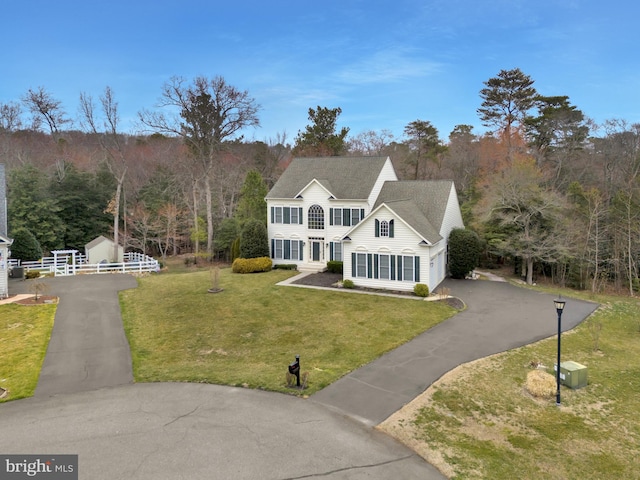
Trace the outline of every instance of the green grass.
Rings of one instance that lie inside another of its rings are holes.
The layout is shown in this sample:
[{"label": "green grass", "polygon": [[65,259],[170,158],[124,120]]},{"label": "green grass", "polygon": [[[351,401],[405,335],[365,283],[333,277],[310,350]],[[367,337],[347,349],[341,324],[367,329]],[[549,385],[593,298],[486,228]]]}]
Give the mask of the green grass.
[{"label": "green grass", "polygon": [[309,372],[309,388],[303,393],[312,394],[349,372],[369,362],[454,314],[455,310],[443,303],[280,286],[275,285],[297,272],[275,270],[267,273],[239,275],[227,268],[220,271],[221,293],[206,293],[211,284],[209,271],[205,269],[187,274],[162,274],[139,279],[139,288],[120,293],[125,330],[130,341],[135,379],[140,382],[167,381],[204,382],[288,392],[285,384],[286,367],[299,353],[303,372]]},{"label": "green grass", "polygon": [[53,326],[56,305],[23,306],[12,304],[0,305],[0,387],[8,391],[8,395],[0,402],[32,396],[35,390]]},{"label": "green grass", "polygon": [[405,419],[403,425],[410,425],[412,441],[428,452],[440,452],[450,478],[532,479],[551,478],[574,479],[640,479],[640,457],[637,452],[640,441],[640,332],[638,300],[600,296],[592,299],[604,304],[590,319],[562,338],[562,358],[583,364],[588,367],[589,385],[577,391],[562,387],[562,407],[555,407],[555,398],[535,399],[524,391],[525,379],[531,362],[541,362],[552,371],[557,351],[557,337],[552,338],[461,367],[457,373],[446,377],[434,385],[430,395],[411,419]]}]

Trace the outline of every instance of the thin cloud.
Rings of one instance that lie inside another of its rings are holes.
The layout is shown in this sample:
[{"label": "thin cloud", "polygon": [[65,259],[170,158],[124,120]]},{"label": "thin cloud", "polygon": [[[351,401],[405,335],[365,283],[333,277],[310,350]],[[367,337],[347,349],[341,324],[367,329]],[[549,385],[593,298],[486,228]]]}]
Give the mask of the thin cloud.
[{"label": "thin cloud", "polygon": [[337,73],[336,78],[345,83],[354,85],[384,83],[394,83],[417,78],[426,77],[438,72],[442,69],[442,64],[410,55],[406,49],[386,49],[376,52],[372,55],[357,62],[347,66]]}]

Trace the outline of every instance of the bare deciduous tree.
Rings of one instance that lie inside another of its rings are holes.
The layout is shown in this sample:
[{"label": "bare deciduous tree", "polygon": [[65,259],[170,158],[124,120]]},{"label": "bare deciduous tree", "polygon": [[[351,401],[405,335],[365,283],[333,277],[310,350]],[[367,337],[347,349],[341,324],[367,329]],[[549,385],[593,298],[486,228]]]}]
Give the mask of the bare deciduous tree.
[{"label": "bare deciduous tree", "polygon": [[248,93],[228,84],[223,77],[217,76],[211,79],[197,76],[190,85],[181,77],[172,77],[163,87],[159,107],[168,107],[174,111],[171,113],[143,111],[139,113],[140,122],[153,131],[181,137],[189,149],[200,170],[199,175],[204,186],[207,213],[207,249],[210,254],[213,250],[213,205],[211,176],[216,174],[215,170],[218,165],[224,142],[236,138],[241,130],[249,126],[259,127],[257,113],[260,107]]}]

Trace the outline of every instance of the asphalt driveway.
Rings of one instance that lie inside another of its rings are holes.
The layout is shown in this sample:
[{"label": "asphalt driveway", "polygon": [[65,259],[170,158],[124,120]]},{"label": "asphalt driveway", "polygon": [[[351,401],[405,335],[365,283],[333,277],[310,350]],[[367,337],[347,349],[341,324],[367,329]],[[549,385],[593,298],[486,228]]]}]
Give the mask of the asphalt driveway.
[{"label": "asphalt driveway", "polygon": [[[449,289],[451,295],[461,299],[467,304],[467,309],[367,365],[349,374],[312,396],[312,400],[358,420],[368,425],[377,425],[419,395],[444,374],[461,364],[543,339],[553,335],[557,332],[557,316],[553,302],[554,296],[515,286],[505,282],[447,279],[442,286]],[[597,304],[578,300],[568,299],[562,319],[563,332],[573,328],[598,308]]]}]

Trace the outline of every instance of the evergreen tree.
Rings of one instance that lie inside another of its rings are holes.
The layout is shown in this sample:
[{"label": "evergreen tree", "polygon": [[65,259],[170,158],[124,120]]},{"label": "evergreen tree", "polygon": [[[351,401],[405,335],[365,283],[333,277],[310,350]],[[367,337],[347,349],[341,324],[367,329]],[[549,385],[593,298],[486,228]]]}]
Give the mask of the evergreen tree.
[{"label": "evergreen tree", "polygon": [[344,126],[339,132],[336,132],[337,117],[342,113],[341,107],[331,109],[318,106],[316,110],[310,107],[308,119],[313,123],[306,126],[305,132],[299,132],[295,140],[293,154],[297,156],[338,156],[344,153],[346,149],[346,143],[345,139],[350,129]]},{"label": "evergreen tree", "polygon": [[64,247],[64,238],[65,226],[59,215],[61,208],[48,190],[48,180],[44,172],[30,165],[25,166],[9,171],[7,190],[8,194],[8,222],[10,231],[23,227],[32,232],[43,250],[48,252]]},{"label": "evergreen tree", "polygon": [[42,250],[35,236],[30,231],[23,227],[20,227],[12,231],[11,236],[13,239],[13,243],[11,247],[11,258],[23,261],[36,261],[42,258]]},{"label": "evergreen tree", "polygon": [[83,249],[86,244],[98,236],[106,234],[110,229],[111,217],[104,211],[112,195],[110,187],[113,182],[111,178],[108,185],[104,185],[94,174],[79,171],[73,164],[66,164],[62,173],[50,181],[49,192],[56,201],[59,208],[58,216],[65,226],[63,238],[65,248]]},{"label": "evergreen tree", "polygon": [[267,187],[260,173],[256,170],[250,170],[247,174],[243,185],[240,192],[240,197],[236,212],[236,216],[242,226],[248,219],[256,219],[266,224],[267,216],[267,206],[265,198],[268,193]]},{"label": "evergreen tree", "polygon": [[240,258],[250,258],[269,257],[269,249],[267,229],[264,223],[255,219],[250,219],[245,224],[242,230],[240,245]]},{"label": "evergreen tree", "polygon": [[479,263],[480,247],[480,241],[478,235],[471,230],[460,228],[456,228],[451,231],[448,242],[449,248],[449,265],[450,275],[454,278],[465,278],[466,275],[477,267]]}]

